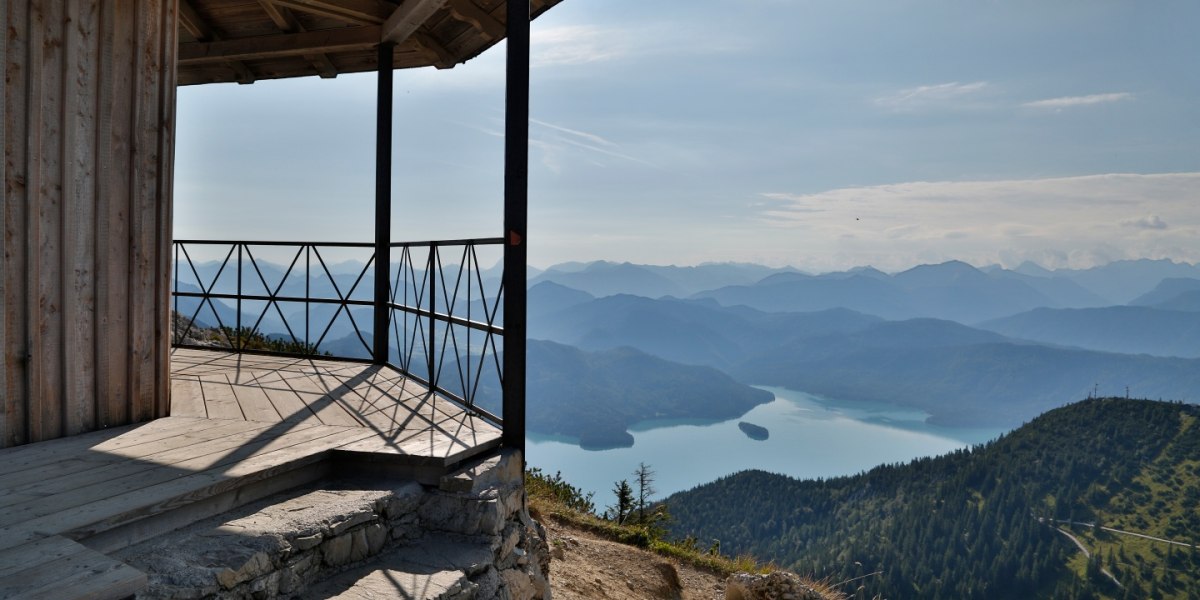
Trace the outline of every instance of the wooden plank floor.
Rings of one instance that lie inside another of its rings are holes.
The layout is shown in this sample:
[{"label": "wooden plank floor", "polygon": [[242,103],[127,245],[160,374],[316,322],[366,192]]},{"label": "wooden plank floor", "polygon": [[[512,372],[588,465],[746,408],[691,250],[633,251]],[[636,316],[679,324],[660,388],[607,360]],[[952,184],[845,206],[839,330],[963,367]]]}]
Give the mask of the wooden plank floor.
[{"label": "wooden plank floor", "polygon": [[462,451],[496,443],[501,431],[485,420],[470,413],[392,369],[369,364],[237,354],[202,350],[175,349],[172,354],[172,416],[255,422],[360,427],[377,433],[356,443],[355,450],[436,458],[449,458]]},{"label": "wooden plank floor", "polygon": [[[177,348],[172,355],[172,416],[147,423],[0,450],[0,597],[73,597],[71,590],[99,591],[91,584],[104,580],[110,593],[88,597],[125,597],[145,581],[140,573],[85,547],[89,538],[104,535],[227,493],[321,464],[336,451],[381,455],[423,466],[446,467],[499,445],[499,429],[387,368],[344,362],[276,358]],[[70,588],[72,580],[85,587]]]}]

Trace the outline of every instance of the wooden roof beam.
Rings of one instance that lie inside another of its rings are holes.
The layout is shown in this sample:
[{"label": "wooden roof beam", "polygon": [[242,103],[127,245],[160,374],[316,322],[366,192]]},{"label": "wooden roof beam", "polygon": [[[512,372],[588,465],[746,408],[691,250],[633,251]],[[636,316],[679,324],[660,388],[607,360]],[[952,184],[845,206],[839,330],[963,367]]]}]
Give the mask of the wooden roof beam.
[{"label": "wooden roof beam", "polygon": [[497,20],[488,13],[479,7],[471,0],[449,0],[449,9],[452,16],[456,19],[470,24],[493,40],[503,39],[506,33],[505,25]]},{"label": "wooden roof beam", "polygon": [[287,7],[279,6],[269,0],[258,0],[259,5],[280,30],[286,33],[302,32],[306,30]]},{"label": "wooden roof beam", "polygon": [[378,0],[268,0],[273,4],[296,10],[333,18],[355,24],[363,24],[378,25],[383,23],[396,8],[396,4]]},{"label": "wooden roof beam", "polygon": [[[179,22],[194,38],[200,42],[216,41],[222,39],[200,16],[188,0],[180,0],[178,8]],[[236,80],[239,84],[249,84],[255,81],[256,77],[243,62],[235,60],[225,61],[226,66],[234,71]]]},{"label": "wooden roof beam", "polygon": [[[279,29],[285,33],[297,33],[307,31],[304,27],[290,10],[282,6],[276,6],[268,0],[259,0],[259,4]],[[336,78],[338,71],[328,56],[322,53],[316,53],[304,56],[321,78]]]},{"label": "wooden roof beam", "polygon": [[188,31],[191,36],[200,41],[205,41],[212,40],[214,36],[211,29],[198,14],[195,9],[188,0],[180,0],[179,5],[179,23]]},{"label": "wooden roof beam", "polygon": [[393,11],[383,24],[380,41],[402,43],[421,27],[434,13],[446,4],[446,0],[404,0],[406,1]]},{"label": "wooden roof beam", "polygon": [[431,36],[421,31],[416,31],[411,34],[409,41],[417,46],[417,47],[434,65],[437,69],[445,69],[452,68],[457,62],[453,54]]},{"label": "wooden roof beam", "polygon": [[308,55],[318,53],[354,52],[373,48],[379,44],[381,27],[375,26],[357,27],[207,42],[182,43],[179,47],[178,61],[181,66],[235,60],[244,60]]}]

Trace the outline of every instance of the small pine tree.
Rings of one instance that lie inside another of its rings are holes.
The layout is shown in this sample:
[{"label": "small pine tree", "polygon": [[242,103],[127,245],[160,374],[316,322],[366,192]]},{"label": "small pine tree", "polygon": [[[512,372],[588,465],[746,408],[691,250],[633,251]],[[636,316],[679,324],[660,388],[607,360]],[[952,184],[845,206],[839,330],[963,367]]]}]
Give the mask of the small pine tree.
[{"label": "small pine tree", "polygon": [[633,513],[634,507],[634,493],[632,488],[627,480],[623,479],[615,484],[613,492],[616,497],[616,504],[608,508],[612,515],[612,519],[619,524],[624,524],[627,518]]}]

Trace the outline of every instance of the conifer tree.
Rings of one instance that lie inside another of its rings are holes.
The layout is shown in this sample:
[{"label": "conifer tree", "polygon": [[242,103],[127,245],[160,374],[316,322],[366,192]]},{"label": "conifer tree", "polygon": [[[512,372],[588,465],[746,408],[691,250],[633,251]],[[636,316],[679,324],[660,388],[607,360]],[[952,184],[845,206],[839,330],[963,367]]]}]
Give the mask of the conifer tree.
[{"label": "conifer tree", "polygon": [[616,497],[616,504],[609,508],[612,512],[614,520],[619,524],[623,524],[632,513],[634,508],[634,493],[632,488],[627,480],[623,479],[615,484],[613,492]]}]

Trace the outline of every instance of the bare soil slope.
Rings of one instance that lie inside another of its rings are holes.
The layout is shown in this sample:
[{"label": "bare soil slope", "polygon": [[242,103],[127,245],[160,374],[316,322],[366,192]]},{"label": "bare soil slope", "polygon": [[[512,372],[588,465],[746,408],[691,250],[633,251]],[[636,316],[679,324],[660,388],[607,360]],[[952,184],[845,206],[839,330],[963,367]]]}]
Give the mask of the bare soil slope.
[{"label": "bare soil slope", "polygon": [[550,583],[554,600],[642,600],[646,599],[717,600],[724,598],[724,582],[722,577],[634,547],[606,540],[548,517],[542,522],[546,526],[552,552]]}]

